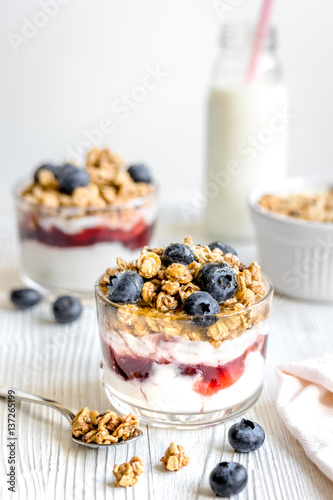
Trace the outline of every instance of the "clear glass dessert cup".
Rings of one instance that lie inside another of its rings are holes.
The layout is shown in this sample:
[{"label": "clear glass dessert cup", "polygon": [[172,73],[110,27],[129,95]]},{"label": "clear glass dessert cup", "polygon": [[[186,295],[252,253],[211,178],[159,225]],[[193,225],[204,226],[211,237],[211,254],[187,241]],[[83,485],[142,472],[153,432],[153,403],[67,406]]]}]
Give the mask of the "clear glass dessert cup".
[{"label": "clear glass dessert cup", "polygon": [[29,182],[21,182],[14,189],[21,255],[21,277],[25,284],[51,293],[72,293],[86,297],[93,297],[95,278],[108,267],[109,262],[114,260],[120,255],[129,260],[137,258],[142,247],[149,244],[157,216],[158,205],[157,188],[153,186],[153,191],[147,195],[118,205],[111,205],[104,207],[83,207],[73,206],[49,207],[45,205],[29,202],[21,193]]},{"label": "clear glass dessert cup", "polygon": [[143,422],[162,427],[195,428],[222,423],[242,413],[255,403],[261,392],[263,382],[269,318],[273,294],[273,285],[264,274],[263,279],[266,292],[264,297],[251,306],[226,314],[221,313],[215,316],[193,317],[183,314],[173,317],[164,312],[158,316],[143,312],[133,306],[111,303],[96,281],[95,290],[99,329],[103,360],[103,373],[105,390],[110,401],[119,411],[136,413]]}]

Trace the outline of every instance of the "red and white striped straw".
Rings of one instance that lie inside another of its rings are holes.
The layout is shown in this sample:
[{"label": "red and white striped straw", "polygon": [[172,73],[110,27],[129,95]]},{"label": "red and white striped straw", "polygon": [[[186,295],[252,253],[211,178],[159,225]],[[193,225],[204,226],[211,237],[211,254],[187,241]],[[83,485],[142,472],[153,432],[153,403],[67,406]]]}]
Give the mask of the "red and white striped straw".
[{"label": "red and white striped straw", "polygon": [[270,23],[272,11],[274,0],[263,0],[262,8],[255,36],[251,58],[247,76],[247,81],[248,83],[252,81],[256,73],[257,66],[261,55],[263,43],[265,38],[268,33],[270,27]]}]

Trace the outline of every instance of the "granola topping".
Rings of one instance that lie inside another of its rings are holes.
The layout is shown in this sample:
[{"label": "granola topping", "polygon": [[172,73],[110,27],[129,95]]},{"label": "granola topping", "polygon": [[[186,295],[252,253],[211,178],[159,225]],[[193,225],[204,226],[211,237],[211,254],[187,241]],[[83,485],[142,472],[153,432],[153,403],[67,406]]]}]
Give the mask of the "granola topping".
[{"label": "granola topping", "polygon": [[153,186],[145,182],[135,182],[127,172],[124,160],[119,156],[107,149],[100,150],[96,148],[91,150],[87,156],[85,170],[88,172],[90,179],[88,186],[76,187],[71,195],[62,193],[59,188],[59,182],[54,173],[46,169],[42,169],[38,172],[36,181],[28,185],[21,194],[29,202],[35,204],[40,204],[46,207],[52,208],[65,207],[74,207],[87,208],[92,207],[101,208],[125,203],[138,198],[143,197],[153,192]]},{"label": "granola topping", "polygon": [[173,441],[170,445],[166,451],[164,456],[160,460],[165,467],[167,469],[171,471],[177,471],[184,467],[188,465],[191,459],[185,454],[184,448],[180,445],[176,445]]},{"label": "granola topping", "polygon": [[121,465],[115,464],[113,471],[113,475],[115,476],[115,487],[131,487],[135,485],[138,481],[138,476],[142,474],[144,465],[144,460],[137,456],[134,456],[130,461],[122,464]]},{"label": "granola topping", "polygon": [[76,415],[72,422],[72,435],[77,438],[80,438],[83,442],[88,443],[93,442],[99,444],[110,444],[130,439],[138,435],[138,426],[139,422],[138,418],[132,414],[119,416],[115,412],[109,411],[100,414],[97,410],[90,411],[88,407],[83,407]]},{"label": "granola topping", "polygon": [[328,189],[315,192],[291,193],[284,195],[267,194],[263,195],[259,201],[259,205],[263,208],[280,215],[315,222],[333,222],[333,189]]},{"label": "granola topping", "polygon": [[[164,247],[151,249],[145,246],[136,262],[128,263],[121,258],[117,258],[117,267],[108,269],[99,284],[102,294],[108,297],[109,283],[109,277],[115,274],[128,271],[134,271],[141,275],[145,281],[142,288],[142,300],[136,303],[119,304],[114,310],[113,327],[138,337],[157,332],[164,332],[171,335],[179,335],[190,340],[207,340],[217,349],[223,341],[237,337],[245,331],[265,319],[263,312],[265,308],[246,309],[256,304],[267,292],[258,263],[254,262],[247,267],[239,261],[238,257],[229,253],[223,254],[219,248],[212,250],[207,246],[194,245],[191,237],[187,237],[184,242],[192,251],[196,260],[187,265],[174,262],[166,267],[161,263],[161,257]],[[194,323],[192,327],[182,321],[171,321],[175,319],[189,320],[189,317],[184,310],[184,302],[192,294],[203,290],[197,280],[199,271],[207,264],[212,265],[220,264],[231,267],[237,287],[233,296],[219,304],[220,310],[218,320],[209,322],[203,328]]]}]

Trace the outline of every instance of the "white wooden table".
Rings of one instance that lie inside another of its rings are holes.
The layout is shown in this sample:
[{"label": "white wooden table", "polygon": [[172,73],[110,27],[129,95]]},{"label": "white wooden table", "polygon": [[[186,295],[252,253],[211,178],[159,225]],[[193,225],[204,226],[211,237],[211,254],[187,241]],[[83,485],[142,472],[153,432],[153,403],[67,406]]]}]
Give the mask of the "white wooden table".
[{"label": "white wooden table", "polygon": [[[81,448],[71,441],[68,422],[56,412],[48,408],[21,402],[16,404],[16,472],[17,484],[16,493],[8,494],[5,476],[8,472],[7,453],[7,408],[4,400],[0,400],[1,440],[0,471],[1,498],[38,500],[43,499],[109,499],[178,500],[215,498],[208,484],[209,473],[220,460],[237,460],[247,468],[249,475],[248,487],[236,498],[266,500],[333,500],[333,485],[306,456],[302,448],[284,427],[275,410],[277,386],[275,367],[287,361],[296,360],[333,349],[333,307],[328,305],[314,305],[276,297],[271,322],[265,383],[262,395],[254,407],[246,415],[261,424],[266,432],[266,440],[262,449],[250,454],[234,454],[227,441],[226,436],[230,423],[202,430],[180,431],[165,430],[143,427],[144,437],[130,446],[98,451]],[[84,405],[103,411],[110,407],[102,386],[100,370],[100,351],[94,307],[86,307],[82,318],[76,324],[61,326],[53,322],[47,301],[32,310],[23,312],[14,311],[8,300],[8,291],[19,284],[17,248],[12,211],[1,211],[0,228],[0,333],[1,337],[0,360],[0,382],[21,389],[61,401],[75,412]],[[115,489],[112,472],[114,463],[123,463],[135,454],[145,459],[145,470],[135,488]],[[178,472],[169,472],[162,467],[159,460],[171,441],[182,444],[191,458],[191,464]],[[173,228],[174,240],[178,239],[177,229],[184,235],[183,228]],[[166,243],[168,236],[164,230],[162,243]]]}]

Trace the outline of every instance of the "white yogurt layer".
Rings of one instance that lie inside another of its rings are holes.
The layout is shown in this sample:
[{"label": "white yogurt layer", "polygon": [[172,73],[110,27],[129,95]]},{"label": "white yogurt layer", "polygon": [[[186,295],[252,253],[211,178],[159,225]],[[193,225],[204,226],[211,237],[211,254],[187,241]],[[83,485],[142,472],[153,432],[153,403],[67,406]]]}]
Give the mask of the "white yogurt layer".
[{"label": "white yogurt layer", "polygon": [[263,381],[265,360],[259,351],[249,353],[246,359],[244,373],[232,386],[221,390],[210,396],[203,396],[193,390],[193,385],[200,375],[192,376],[180,375],[176,364],[162,365],[154,365],[154,369],[149,377],[144,380],[135,379],[126,381],[105,366],[104,371],[104,379],[110,391],[120,400],[128,404],[166,413],[200,413],[220,410],[237,405],[251,397],[260,389]]},{"label": "white yogurt layer", "polygon": [[77,217],[67,218],[59,216],[57,217],[46,216],[44,215],[38,218],[38,223],[40,227],[46,231],[50,231],[53,227],[66,234],[72,235],[79,233],[84,230],[99,227],[106,227],[112,230],[120,229],[124,231],[130,231],[139,223],[144,220],[147,225],[152,225],[156,218],[156,209],[150,204],[147,206],[134,209],[130,212],[130,217],[126,211],[126,210],[121,211],[112,210],[108,212],[106,210],[106,214],[93,216],[93,215]]},{"label": "white yogurt layer", "polygon": [[217,349],[208,342],[198,341],[190,341],[178,336],[176,337],[172,336],[166,337],[163,332],[137,337],[123,332],[117,333],[111,331],[103,332],[104,341],[111,346],[118,356],[130,356],[147,357],[157,361],[164,360],[181,364],[206,364],[212,366],[222,365],[242,355],[247,348],[251,346],[259,335],[268,335],[268,321],[264,320],[238,337],[231,340],[224,341]]},{"label": "white yogurt layer", "polygon": [[[157,362],[152,365],[149,377],[145,379],[139,379],[125,380],[113,370],[104,361],[104,379],[110,390],[117,397],[126,403],[157,411],[181,413],[198,413],[218,410],[239,404],[254,395],[262,385],[263,380],[265,360],[260,351],[250,352],[246,357],[244,371],[239,380],[229,387],[221,390],[210,396],[204,396],[194,391],[193,387],[196,381],[203,376],[199,373],[193,376],[182,375],[179,370],[179,364],[195,365],[202,364],[215,367],[223,365],[242,356],[248,347],[254,344],[258,336],[264,336],[268,334],[268,324],[267,319],[235,339],[224,341],[217,350],[207,341],[190,341],[180,337],[167,337],[161,333],[139,337],[135,337],[129,334],[109,332],[104,333],[104,339],[112,348],[118,356],[141,356]],[[158,364],[160,360],[168,361],[170,364]]]},{"label": "white yogurt layer", "polygon": [[97,243],[91,246],[73,247],[66,248],[62,247],[55,247],[32,240],[23,240],[21,243],[21,260],[22,268],[27,277],[48,289],[55,290],[67,290],[71,292],[89,292],[93,293],[95,283],[98,277],[113,263],[115,263],[117,257],[121,255],[125,260],[133,260],[139,257],[140,249],[132,251],[126,248],[118,242],[107,242]]}]

